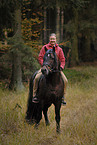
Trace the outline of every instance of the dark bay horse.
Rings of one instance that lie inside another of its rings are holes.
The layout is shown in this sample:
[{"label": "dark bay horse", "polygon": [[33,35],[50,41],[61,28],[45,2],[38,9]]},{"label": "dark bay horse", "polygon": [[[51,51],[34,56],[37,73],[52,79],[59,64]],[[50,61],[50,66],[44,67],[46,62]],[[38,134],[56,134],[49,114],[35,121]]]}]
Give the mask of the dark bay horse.
[{"label": "dark bay horse", "polygon": [[32,77],[30,81],[29,89],[29,93],[28,104],[26,115],[26,120],[34,122],[32,121],[34,120],[36,125],[35,126],[37,127],[39,123],[42,118],[42,110],[45,118],[45,121],[46,125],[49,125],[49,122],[47,113],[48,109],[51,105],[52,104],[54,104],[55,108],[55,113],[56,127],[56,131],[59,132],[60,132],[60,111],[62,99],[64,91],[64,85],[63,81],[61,77],[60,70],[60,63],[57,56],[55,52],[55,48],[47,50],[44,56],[43,63],[43,67],[41,68],[42,74],[41,79],[40,77],[37,93],[38,99],[40,100],[39,103],[34,103],[32,102],[33,88],[33,81],[35,77],[35,73]]}]

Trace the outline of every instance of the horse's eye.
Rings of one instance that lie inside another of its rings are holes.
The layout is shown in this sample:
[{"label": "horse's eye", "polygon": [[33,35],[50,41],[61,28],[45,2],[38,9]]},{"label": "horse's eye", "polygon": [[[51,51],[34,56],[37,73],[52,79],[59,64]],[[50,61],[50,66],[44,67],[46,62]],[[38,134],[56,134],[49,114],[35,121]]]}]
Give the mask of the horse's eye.
[{"label": "horse's eye", "polygon": [[48,54],[48,57],[50,57],[50,54]]}]

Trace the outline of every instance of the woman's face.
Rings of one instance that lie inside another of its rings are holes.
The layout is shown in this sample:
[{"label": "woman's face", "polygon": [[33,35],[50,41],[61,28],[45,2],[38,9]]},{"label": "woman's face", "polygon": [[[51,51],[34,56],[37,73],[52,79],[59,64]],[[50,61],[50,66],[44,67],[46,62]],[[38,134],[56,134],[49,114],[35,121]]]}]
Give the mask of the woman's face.
[{"label": "woman's face", "polygon": [[53,47],[56,43],[56,37],[54,36],[50,36],[50,37],[49,41],[50,39],[50,43]]}]

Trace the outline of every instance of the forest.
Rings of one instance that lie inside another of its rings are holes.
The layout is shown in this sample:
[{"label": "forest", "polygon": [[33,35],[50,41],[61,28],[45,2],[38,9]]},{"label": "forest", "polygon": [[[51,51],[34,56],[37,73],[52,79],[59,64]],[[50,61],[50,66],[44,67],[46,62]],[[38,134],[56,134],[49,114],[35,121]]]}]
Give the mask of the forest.
[{"label": "forest", "polygon": [[73,0],[67,1],[61,0],[63,1],[54,0],[53,2],[44,0],[45,1],[38,0],[37,2],[34,0],[5,0],[0,2],[0,73],[1,71],[0,80],[6,80],[9,85],[9,88],[18,90],[19,89],[23,89],[23,83],[28,81],[32,73],[40,67],[37,60],[38,56],[40,50],[44,44],[48,43],[49,33],[56,33],[57,38],[57,42],[63,49],[66,60],[66,67],[70,67],[78,65],[82,63],[89,62],[95,62],[97,59],[97,11],[96,0]]},{"label": "forest", "polygon": [[[37,145],[61,145],[59,144],[66,145],[97,145],[97,1],[95,0],[37,0],[1,0],[0,3],[0,119],[0,145],[32,145],[30,144]],[[57,37],[57,43],[63,50],[66,61],[65,69],[63,71],[66,76],[68,80],[68,84],[65,98],[67,104],[61,108],[61,134],[56,134],[55,129],[55,123],[54,106],[52,105],[48,112],[49,117],[50,121],[50,126],[46,127],[44,121],[44,117],[41,121],[38,130],[35,130],[34,125],[28,124],[25,120],[25,116],[27,108],[27,104],[29,91],[29,81],[31,77],[41,66],[39,65],[38,58],[39,53],[43,45],[49,43],[49,36],[51,33],[55,33]]]}]

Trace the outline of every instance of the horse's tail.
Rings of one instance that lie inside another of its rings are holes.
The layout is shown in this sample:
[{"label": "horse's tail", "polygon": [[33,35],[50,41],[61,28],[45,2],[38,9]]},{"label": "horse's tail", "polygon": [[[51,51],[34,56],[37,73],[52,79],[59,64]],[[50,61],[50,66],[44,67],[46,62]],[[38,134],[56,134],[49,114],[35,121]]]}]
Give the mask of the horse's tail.
[{"label": "horse's tail", "polygon": [[31,75],[31,77],[29,85],[29,95],[27,105],[26,118],[25,116],[26,120],[30,120],[28,121],[32,120],[34,113],[33,115],[34,110],[32,110],[36,108],[35,107],[33,103],[32,104],[33,91],[33,82],[37,73],[37,70],[32,77]]}]

